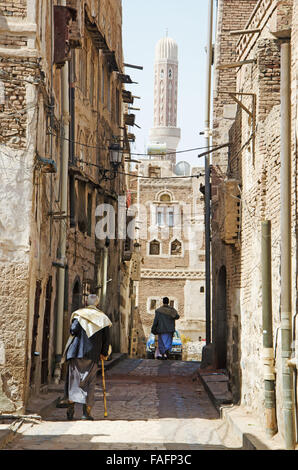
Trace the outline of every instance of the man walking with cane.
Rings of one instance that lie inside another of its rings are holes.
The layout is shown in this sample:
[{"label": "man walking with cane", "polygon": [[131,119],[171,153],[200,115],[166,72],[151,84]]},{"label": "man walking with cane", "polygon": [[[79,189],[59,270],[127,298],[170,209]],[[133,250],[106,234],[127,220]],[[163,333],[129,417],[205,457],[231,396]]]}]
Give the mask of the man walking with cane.
[{"label": "man walking with cane", "polygon": [[100,362],[104,368],[104,360],[107,359],[110,341],[109,328],[113,325],[108,317],[101,311],[97,307],[99,300],[96,295],[90,294],[87,301],[88,306],[73,312],[70,322],[70,337],[66,347],[65,356],[68,363],[68,368],[66,382],[66,393],[68,401],[67,416],[69,420],[73,420],[75,403],[79,403],[83,405],[83,414],[82,419],[93,420],[91,413],[91,409],[94,403],[94,394],[97,370]]}]

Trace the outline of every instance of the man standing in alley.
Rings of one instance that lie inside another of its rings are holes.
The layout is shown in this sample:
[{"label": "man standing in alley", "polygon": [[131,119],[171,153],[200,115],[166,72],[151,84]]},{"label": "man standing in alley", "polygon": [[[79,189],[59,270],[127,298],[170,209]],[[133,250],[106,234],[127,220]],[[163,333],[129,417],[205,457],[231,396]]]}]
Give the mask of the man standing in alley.
[{"label": "man standing in alley", "polygon": [[175,308],[171,307],[169,304],[169,298],[164,296],[163,301],[163,305],[155,311],[155,316],[151,331],[153,335],[158,335],[158,347],[160,356],[156,358],[168,359],[172,346],[172,341],[175,330],[175,320],[179,319],[179,315]]},{"label": "man standing in alley", "polygon": [[73,312],[70,322],[70,337],[64,354],[68,364],[66,383],[66,393],[68,406],[67,411],[67,418],[72,421],[74,414],[74,409],[75,403],[79,403],[83,405],[83,414],[82,419],[93,420],[91,413],[91,408],[94,403],[94,393],[96,376],[99,364],[102,359],[107,360],[110,341],[109,328],[112,324],[108,317],[101,311],[97,307],[99,300],[96,295],[90,294],[87,301],[88,306]]}]

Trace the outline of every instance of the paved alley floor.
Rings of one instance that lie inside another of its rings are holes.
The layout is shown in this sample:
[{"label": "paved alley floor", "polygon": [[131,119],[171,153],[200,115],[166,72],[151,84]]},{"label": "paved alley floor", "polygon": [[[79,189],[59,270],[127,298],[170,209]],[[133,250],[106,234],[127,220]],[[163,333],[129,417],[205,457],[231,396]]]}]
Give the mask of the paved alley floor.
[{"label": "paved alley floor", "polygon": [[[81,421],[82,409],[81,405],[76,404],[74,421],[66,421],[66,409],[49,406],[40,424],[26,424],[21,427],[16,438],[3,449],[6,450],[171,450],[241,450],[240,442],[225,427],[224,422],[220,420],[216,411],[196,373],[200,363],[176,361],[161,361],[145,359],[124,359],[105,373],[106,381],[107,403],[108,416],[104,419],[104,408],[101,376],[98,375],[95,407],[91,410],[95,421]],[[41,410],[35,410],[36,414]]]}]

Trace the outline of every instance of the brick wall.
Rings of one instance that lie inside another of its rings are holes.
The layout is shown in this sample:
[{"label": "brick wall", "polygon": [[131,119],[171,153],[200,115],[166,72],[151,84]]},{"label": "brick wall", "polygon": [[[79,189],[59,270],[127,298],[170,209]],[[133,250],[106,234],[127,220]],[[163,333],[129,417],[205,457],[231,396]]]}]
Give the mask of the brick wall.
[{"label": "brick wall", "polygon": [[1,313],[0,318],[1,342],[5,351],[5,355],[2,365],[0,362],[0,375],[2,383],[3,396],[1,396],[1,383],[0,386],[0,409],[5,410],[8,412],[17,409],[22,410],[25,393],[24,370],[26,363],[26,336],[28,305],[29,279],[29,274],[28,265],[24,264],[6,263],[0,263],[0,309]]},{"label": "brick wall", "polygon": [[27,14],[27,0],[16,0],[12,1],[8,0],[6,1],[1,1],[0,4],[0,15],[2,15],[5,17],[17,17],[21,18],[26,16]]},{"label": "brick wall", "polygon": [[[0,114],[0,144],[10,144],[10,147],[19,149],[26,147],[27,137],[27,113],[23,111],[27,107],[32,107],[32,103],[28,103],[26,97],[26,88],[28,84],[33,82],[37,78],[39,78],[39,68],[36,60],[32,58],[6,58],[2,57],[0,60],[0,78],[3,88],[3,102],[2,109],[3,113]],[[0,47],[3,45],[0,38]]]},{"label": "brick wall", "polygon": [[[225,263],[227,270],[228,359],[228,363],[233,391],[241,393],[239,397],[241,404],[254,411],[264,425],[264,384],[262,350],[262,291],[261,268],[261,220],[271,220],[272,228],[272,278],[273,330],[276,360],[277,413],[279,430],[283,433],[280,334],[280,41],[267,34],[268,30],[276,31],[276,25],[283,30],[287,29],[296,15],[291,13],[291,2],[286,1],[278,2],[264,0],[258,6],[248,24],[249,28],[262,26],[262,33],[255,35],[249,40],[244,41],[245,35],[238,42],[238,59],[253,58],[256,63],[244,65],[237,71],[236,81],[238,90],[245,93],[255,93],[256,101],[255,152],[253,153],[252,140],[248,141],[253,131],[252,122],[247,113],[238,107],[234,123],[220,122],[218,115],[219,103],[216,103],[216,124],[218,128],[218,135],[229,127],[229,138],[231,145],[226,177],[238,177],[241,184],[241,243],[238,251],[233,247],[221,245],[217,239],[213,240],[213,266],[214,280],[221,263]],[[297,64],[297,24],[293,23],[292,27],[293,107],[293,131],[296,125],[297,114],[296,110],[297,82]],[[294,138],[292,142],[293,156],[292,202],[293,228],[293,253],[295,253],[296,241],[295,226],[297,218],[296,208],[297,190],[297,182],[294,176],[297,167],[294,143]],[[217,205],[215,200],[213,227],[217,228],[218,220]],[[249,97],[242,97],[242,103],[251,110],[252,102]],[[222,172],[227,161],[226,156],[219,159]],[[293,278],[293,306],[295,309],[296,289]],[[296,269],[297,261],[293,255],[293,273]],[[237,375],[242,381],[237,384],[234,379]],[[235,371],[235,352],[238,365]],[[298,12],[298,4],[294,1],[294,7]]]},{"label": "brick wall", "polygon": [[[220,211],[220,193],[219,188],[226,176],[226,170],[229,177],[240,179],[241,173],[241,161],[236,157],[241,147],[242,134],[240,128],[243,114],[238,110],[236,119],[237,125],[233,123],[233,119],[224,117],[226,106],[236,105],[228,93],[238,91],[237,84],[236,68],[217,69],[218,66],[237,61],[237,44],[240,36],[230,36],[230,31],[243,29],[258,1],[242,1],[240,5],[235,0],[223,0],[218,2],[218,19],[215,49],[213,116],[213,145],[218,145],[229,142],[231,143],[230,149],[225,148],[212,154],[212,213],[211,217],[212,233],[212,295],[213,299],[212,306],[212,342],[216,348],[217,342],[221,342],[222,338],[218,337],[217,312],[221,307],[221,298],[218,298],[220,290],[218,284],[221,267],[226,267],[227,277],[227,294],[226,317],[228,324],[226,335],[228,362],[231,368],[231,385],[235,400],[238,401],[240,374],[240,346],[239,342],[240,328],[239,304],[240,300],[240,279],[241,269],[239,268],[241,256],[239,249],[234,246],[225,246],[220,237],[222,218]],[[234,286],[234,292],[229,292],[229,286]],[[215,353],[215,364],[220,360]],[[237,266],[231,270],[227,266]],[[233,310],[230,305],[236,306]]]}]

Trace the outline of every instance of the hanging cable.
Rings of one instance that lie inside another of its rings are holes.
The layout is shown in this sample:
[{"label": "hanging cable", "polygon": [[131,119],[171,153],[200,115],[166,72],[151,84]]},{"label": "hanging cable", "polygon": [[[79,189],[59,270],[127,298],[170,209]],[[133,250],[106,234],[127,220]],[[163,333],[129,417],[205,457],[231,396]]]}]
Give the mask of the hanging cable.
[{"label": "hanging cable", "polygon": [[[53,134],[51,134],[59,139],[66,140],[77,145],[83,146],[83,147],[96,149],[100,150],[104,150],[108,151],[110,147],[101,147],[83,143],[82,142],[73,140],[59,135]],[[160,156],[173,155],[177,154],[190,152],[210,148],[210,149],[218,147],[218,145],[216,146],[207,146],[188,149],[172,152],[158,154],[154,154],[154,156]],[[152,156],[152,155],[144,153],[136,153],[128,151],[128,150],[121,149],[119,150],[123,153],[127,153],[131,155],[138,156]]]}]

